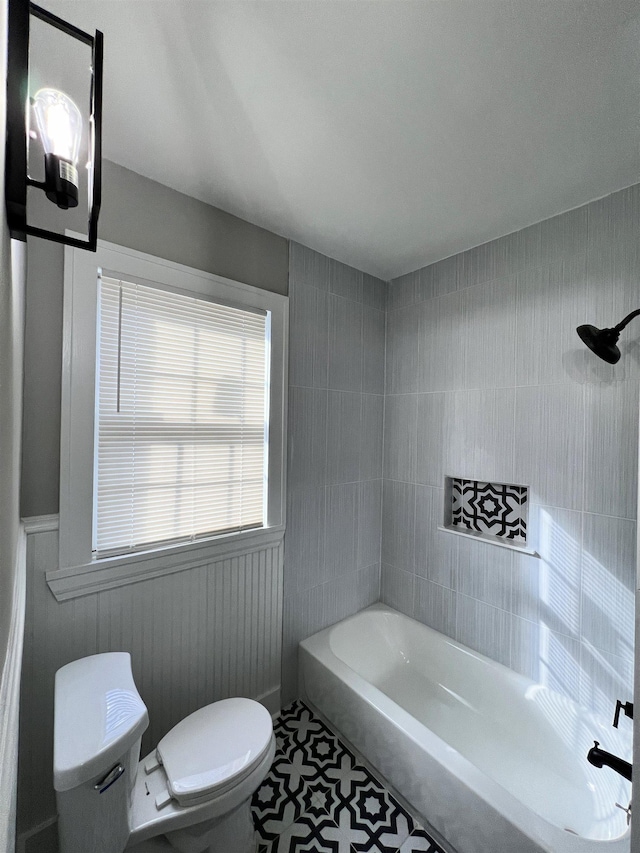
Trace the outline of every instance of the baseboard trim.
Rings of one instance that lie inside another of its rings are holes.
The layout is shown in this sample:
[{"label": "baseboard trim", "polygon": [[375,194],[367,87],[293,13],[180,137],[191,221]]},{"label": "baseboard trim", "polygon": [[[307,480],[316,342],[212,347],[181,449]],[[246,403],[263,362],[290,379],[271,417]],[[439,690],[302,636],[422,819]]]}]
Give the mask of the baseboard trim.
[{"label": "baseboard trim", "polygon": [[57,816],[53,816],[45,821],[30,829],[18,835],[16,845],[16,853],[26,853],[26,845],[29,840],[40,833],[44,831],[57,822]]},{"label": "baseboard trim", "polygon": [[281,687],[279,686],[262,694],[255,699],[264,705],[273,717],[279,713],[281,709]]}]

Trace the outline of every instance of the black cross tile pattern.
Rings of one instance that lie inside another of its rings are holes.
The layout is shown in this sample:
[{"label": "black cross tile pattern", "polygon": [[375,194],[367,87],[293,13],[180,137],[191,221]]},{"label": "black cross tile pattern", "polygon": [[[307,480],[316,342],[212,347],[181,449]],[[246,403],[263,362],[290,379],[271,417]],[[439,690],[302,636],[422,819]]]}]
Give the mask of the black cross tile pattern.
[{"label": "black cross tile pattern", "polygon": [[349,749],[299,700],[282,711],[274,726],[277,747],[272,769],[252,799],[252,812],[257,835],[257,853],[413,853],[419,851],[443,853],[442,849],[355,757]]},{"label": "black cross tile pattern", "polygon": [[460,478],[451,478],[451,522],[452,526],[466,529],[499,537],[515,544],[526,545],[527,539],[527,515],[528,487],[484,482]]},{"label": "black cross tile pattern", "polygon": [[441,849],[428,834],[423,828],[418,828],[405,840],[398,853],[438,853]]}]

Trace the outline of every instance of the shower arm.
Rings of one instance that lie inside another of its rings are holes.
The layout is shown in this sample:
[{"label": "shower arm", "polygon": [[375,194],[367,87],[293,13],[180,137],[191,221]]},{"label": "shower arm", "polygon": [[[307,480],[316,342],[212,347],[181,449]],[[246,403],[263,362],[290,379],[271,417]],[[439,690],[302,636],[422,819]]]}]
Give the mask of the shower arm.
[{"label": "shower arm", "polygon": [[629,314],[618,324],[612,328],[618,333],[622,331],[631,320],[640,314],[640,308],[633,311]]}]

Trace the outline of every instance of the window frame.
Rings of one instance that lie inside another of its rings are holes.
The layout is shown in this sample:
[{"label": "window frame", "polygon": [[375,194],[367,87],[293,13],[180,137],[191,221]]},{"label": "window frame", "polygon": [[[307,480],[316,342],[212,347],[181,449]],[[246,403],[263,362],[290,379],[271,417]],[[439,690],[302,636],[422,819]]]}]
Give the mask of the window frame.
[{"label": "window frame", "polygon": [[[59,518],[59,568],[47,574],[49,585],[58,598],[58,592],[83,594],[206,562],[241,551],[253,550],[282,538],[285,523],[288,297],[100,240],[96,254],[66,246],[64,261],[63,346],[61,405],[60,501]],[[98,339],[98,275],[102,269],[105,275],[182,291],[205,298],[270,312],[271,324],[267,523],[265,527],[203,538],[192,542],[158,546],[120,556],[93,557],[92,536],[94,490],[94,450],[96,438],[96,355]]]}]

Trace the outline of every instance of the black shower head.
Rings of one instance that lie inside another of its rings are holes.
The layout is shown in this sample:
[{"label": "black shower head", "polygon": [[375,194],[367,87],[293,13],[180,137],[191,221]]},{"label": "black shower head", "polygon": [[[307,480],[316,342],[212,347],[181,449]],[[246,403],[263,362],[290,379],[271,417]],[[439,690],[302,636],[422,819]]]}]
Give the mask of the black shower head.
[{"label": "black shower head", "polygon": [[600,329],[592,325],[586,324],[578,327],[576,331],[583,342],[597,355],[605,361],[611,364],[617,363],[621,356],[620,351],[616,344],[619,338],[619,332],[616,328]]},{"label": "black shower head", "polygon": [[619,338],[620,333],[632,319],[640,314],[640,309],[636,309],[629,314],[618,324],[614,328],[599,329],[592,325],[587,324],[577,327],[576,331],[584,343],[597,355],[605,361],[611,364],[617,363],[620,359],[621,355],[620,351],[616,345]]}]

